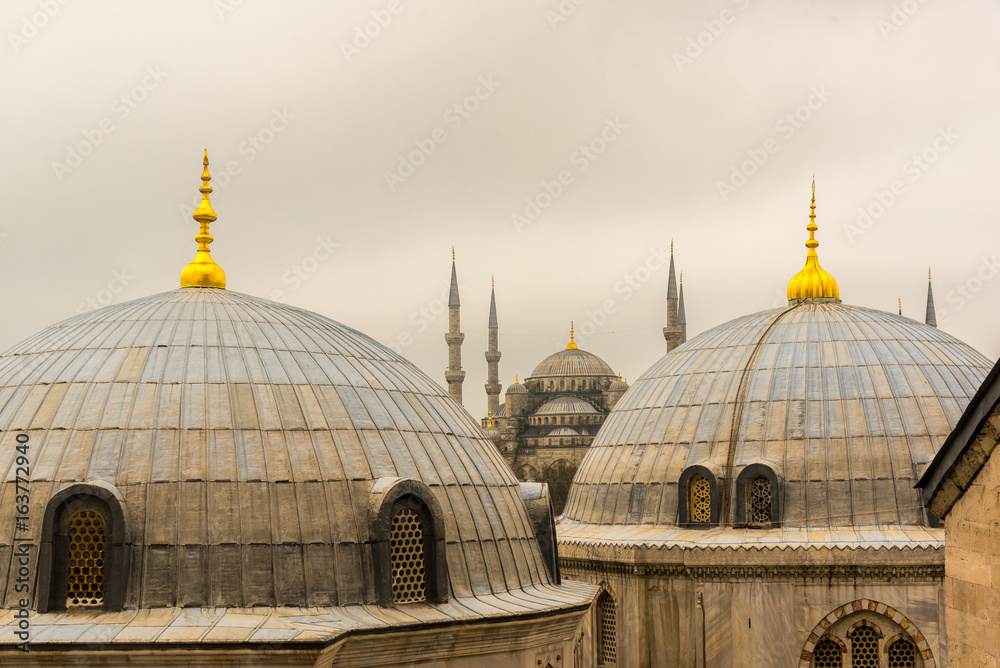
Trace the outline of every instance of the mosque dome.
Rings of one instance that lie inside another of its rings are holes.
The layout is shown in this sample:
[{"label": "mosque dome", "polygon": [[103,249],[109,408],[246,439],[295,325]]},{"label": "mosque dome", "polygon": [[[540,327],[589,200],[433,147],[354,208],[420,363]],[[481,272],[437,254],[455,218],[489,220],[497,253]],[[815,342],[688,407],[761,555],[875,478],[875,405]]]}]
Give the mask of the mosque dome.
[{"label": "mosque dome", "polygon": [[[937,520],[927,516],[915,485],[993,365],[983,355],[945,332],[902,316],[841,303],[836,285],[815,275],[804,282],[794,279],[789,287],[789,306],[740,317],[707,331],[668,353],[633,383],[608,416],[576,474],[564,514],[568,520],[585,524],[750,525],[809,527],[934,524]],[[813,197],[806,273],[817,269]]]},{"label": "mosque dome", "polygon": [[534,414],[535,416],[554,415],[585,414],[596,414],[600,412],[589,402],[574,396],[560,396],[549,401],[542,405]]},{"label": "mosque dome", "polygon": [[[521,384],[517,381],[513,384],[509,385],[506,390],[505,394],[509,395],[512,394],[528,394],[528,391],[523,384]],[[499,411],[497,415],[499,416]]]},{"label": "mosque dome", "polygon": [[627,382],[623,380],[619,376],[617,379],[611,382],[608,388],[608,392],[624,392],[628,390],[629,386]]},{"label": "mosque dome", "polygon": [[532,379],[556,377],[603,376],[616,377],[609,365],[599,357],[591,353],[577,348],[563,350],[549,356],[536,366],[531,375]]},{"label": "mosque dome", "polygon": [[[374,492],[402,478],[420,486],[444,517],[453,596],[472,595],[550,581],[514,476],[468,414],[420,370],[371,338],[313,312],[221,289],[184,288],[83,314],[43,330],[0,357],[0,428],[12,438],[16,432],[29,433],[33,449],[32,501],[46,499],[42,490],[80,483],[102,484],[119,494],[144,573],[129,596],[140,605],[342,605],[374,602],[365,584],[378,580],[371,558],[375,536],[368,508]],[[191,595],[195,582],[207,590],[201,601]],[[466,490],[476,490],[477,507],[469,506]],[[470,578],[465,560],[482,567]]]}]

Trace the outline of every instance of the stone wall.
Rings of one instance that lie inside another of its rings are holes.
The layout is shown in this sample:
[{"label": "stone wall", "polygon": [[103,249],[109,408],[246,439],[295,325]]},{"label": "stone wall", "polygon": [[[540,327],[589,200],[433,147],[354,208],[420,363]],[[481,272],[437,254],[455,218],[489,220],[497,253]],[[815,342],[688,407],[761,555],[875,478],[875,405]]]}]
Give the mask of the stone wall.
[{"label": "stone wall", "polygon": [[950,665],[983,668],[1000,668],[1000,462],[998,456],[991,456],[953,507],[945,519],[946,571],[945,582],[949,644]]}]

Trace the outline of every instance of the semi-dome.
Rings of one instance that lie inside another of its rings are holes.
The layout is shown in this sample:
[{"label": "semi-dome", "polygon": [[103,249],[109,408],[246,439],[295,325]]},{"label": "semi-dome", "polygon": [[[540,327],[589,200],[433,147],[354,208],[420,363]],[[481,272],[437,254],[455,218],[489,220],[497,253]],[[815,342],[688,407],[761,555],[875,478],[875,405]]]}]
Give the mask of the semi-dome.
[{"label": "semi-dome", "polygon": [[703,333],[660,359],[633,384],[609,415],[575,476],[564,516],[571,521],[594,524],[676,524],[686,518],[678,487],[693,474],[706,477],[705,500],[712,494],[714,522],[749,522],[740,476],[752,471],[767,475],[776,517],[785,526],[927,524],[915,483],[960,416],[992,365],[983,355],[946,333],[901,316],[832,301],[806,302],[741,317]]},{"label": "semi-dome", "polygon": [[562,396],[551,400],[542,405],[533,415],[558,415],[581,414],[596,414],[600,412],[590,403],[577,397],[571,396]]},{"label": "semi-dome", "polygon": [[443,590],[456,597],[487,594],[551,582],[515,477],[469,415],[420,370],[371,338],[313,312],[221,289],[184,288],[83,314],[45,329],[0,356],[0,424],[10,465],[17,432],[31,436],[33,539],[38,545],[49,496],[84,485],[122,509],[133,566],[124,601],[131,607],[377,604],[380,539],[372,509],[402,481],[406,490],[424,489],[430,514],[441,520],[440,546],[449,567]]}]

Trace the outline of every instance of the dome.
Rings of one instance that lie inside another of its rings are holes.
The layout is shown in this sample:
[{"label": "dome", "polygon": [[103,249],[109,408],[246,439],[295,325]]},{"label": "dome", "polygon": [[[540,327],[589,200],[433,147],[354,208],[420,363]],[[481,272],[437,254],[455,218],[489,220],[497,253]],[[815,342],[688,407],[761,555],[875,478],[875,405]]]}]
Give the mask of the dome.
[{"label": "dome", "polygon": [[514,384],[510,384],[506,390],[505,394],[509,395],[512,394],[528,394],[528,390],[526,389],[524,385],[516,381]]},{"label": "dome", "polygon": [[569,348],[550,355],[536,366],[530,377],[535,379],[551,377],[590,376],[599,376],[618,377],[605,362],[594,354],[575,348]]},{"label": "dome", "polygon": [[600,412],[590,403],[582,399],[572,396],[562,396],[551,400],[542,405],[533,415],[557,415],[580,414],[596,414]]},{"label": "dome", "polygon": [[564,514],[570,521],[592,524],[642,524],[673,525],[678,522],[679,484],[686,472],[696,466],[723,483],[734,508],[741,502],[735,486],[742,472],[759,469],[772,472],[781,526],[927,525],[914,484],[951,431],[992,365],[983,355],[944,332],[898,315],[832,302],[806,303],[752,314],[711,329],[664,356],[641,376],[610,413],[576,474]]},{"label": "dome", "polygon": [[[49,495],[78,483],[94,484],[119,496],[135,564],[127,588],[128,606],[306,606],[372,604],[372,584],[387,576],[373,566],[377,540],[369,509],[375,494],[402,479],[415,481],[439,507],[442,517],[441,548],[447,556],[447,590],[455,598],[484,595],[551,582],[515,477],[470,416],[435,383],[403,358],[359,332],[309,311],[221,289],[186,288],[100,309],[51,326],[0,356],[0,422],[9,455],[16,432],[29,433],[32,447],[32,514],[42,519]],[[39,543],[40,519],[31,540]]]},{"label": "dome", "polygon": [[608,390],[610,392],[624,392],[629,389],[629,385],[624,381],[619,378],[610,383]]},{"label": "dome", "polygon": [[546,436],[579,436],[582,434],[580,432],[570,427],[559,427],[549,432]]}]

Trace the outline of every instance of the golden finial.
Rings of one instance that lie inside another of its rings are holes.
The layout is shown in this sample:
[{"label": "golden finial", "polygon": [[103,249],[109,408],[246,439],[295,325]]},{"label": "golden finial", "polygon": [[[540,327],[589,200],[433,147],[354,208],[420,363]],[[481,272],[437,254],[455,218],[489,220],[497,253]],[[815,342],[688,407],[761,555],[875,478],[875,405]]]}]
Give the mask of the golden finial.
[{"label": "golden finial", "polygon": [[492,410],[488,410],[488,422],[487,427],[491,429],[494,425],[493,426],[492,415]]},{"label": "golden finial", "polygon": [[455,249],[453,245],[451,249],[452,251],[452,255],[453,263],[454,263],[456,258],[455,253]]},{"label": "golden finial", "polygon": [[679,283],[682,284],[683,282],[683,272],[681,271],[679,275]]},{"label": "golden finial", "polygon": [[571,320],[571,324],[570,341],[566,346],[566,350],[574,350],[578,349],[578,347],[574,340],[574,324]]},{"label": "golden finial", "polygon": [[672,256],[674,252],[674,241],[675,240],[671,239],[670,248],[670,252]]},{"label": "golden finial", "polygon": [[813,177],[809,221],[807,228],[810,236],[805,244],[808,249],[805,265],[789,282],[787,290],[787,295],[789,302],[807,299],[829,299],[839,301],[839,287],[835,279],[820,266],[816,249],[820,243],[815,239],[815,233],[818,228],[815,222],[815,177]]},{"label": "golden finial", "polygon": [[899,297],[898,300],[898,312],[900,316],[901,314],[901,297]]},{"label": "golden finial", "polygon": [[218,219],[212,207],[209,196],[213,189],[209,184],[211,177],[208,167],[209,163],[206,149],[203,158],[204,169],[201,178],[203,185],[198,189],[202,194],[202,201],[194,212],[193,217],[200,225],[200,230],[195,239],[198,243],[196,258],[181,271],[181,288],[202,287],[225,288],[226,284],[225,271],[210,257],[210,244],[214,240],[209,231],[210,223]]},{"label": "golden finial", "polygon": [[495,289],[495,276],[491,275],[491,289]]},{"label": "golden finial", "polygon": [[515,385],[519,384],[519,379],[517,375],[515,377]]},{"label": "golden finial", "polygon": [[929,266],[928,271],[928,280],[930,283],[931,279],[931,269]]}]

